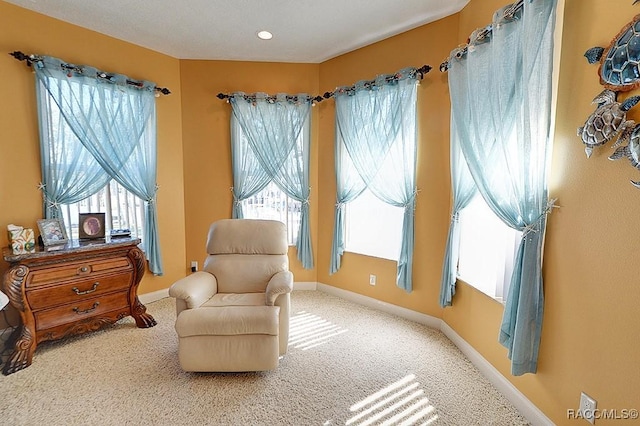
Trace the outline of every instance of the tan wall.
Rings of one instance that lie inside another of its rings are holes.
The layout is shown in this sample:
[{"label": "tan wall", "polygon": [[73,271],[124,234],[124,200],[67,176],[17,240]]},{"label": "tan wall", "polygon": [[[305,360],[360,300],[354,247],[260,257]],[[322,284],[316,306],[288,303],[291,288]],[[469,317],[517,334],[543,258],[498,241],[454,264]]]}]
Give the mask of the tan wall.
[{"label": "tan wall", "polygon": [[[509,379],[556,424],[577,424],[567,418],[567,409],[577,409],[581,390],[595,398],[602,409],[640,409],[640,344],[637,338],[640,333],[640,289],[637,268],[639,222],[634,213],[640,208],[640,192],[629,184],[629,179],[639,179],[638,172],[623,161],[613,162],[606,160],[612,151],[608,145],[587,159],[575,131],[595,109],[591,101],[602,89],[598,82],[596,65],[589,65],[582,55],[589,47],[606,45],[640,9],[631,2],[611,2],[607,0],[566,0],[565,16],[561,49],[560,75],[552,170],[550,177],[550,196],[557,197],[560,207],[549,218],[546,240],[544,273],[545,307],[538,374],[515,378],[511,376],[505,349],[496,342],[502,314],[502,306],[463,283],[459,284],[452,308],[445,309],[443,319]],[[501,0],[473,0],[460,14],[460,40],[465,39],[472,30],[489,22],[492,12],[504,4]],[[599,419],[596,424],[614,424],[611,420]],[[640,113],[633,111],[630,115],[640,122]]]},{"label": "tan wall", "polygon": [[[171,90],[172,94],[157,99],[158,144],[158,211],[165,276],[156,277],[146,273],[138,293],[145,293],[166,288],[184,273],[185,252],[181,104],[179,60],[110,37],[31,12],[0,1],[0,91],[2,98],[0,105],[0,144],[2,155],[0,169],[0,246],[7,246],[6,224],[12,223],[37,229],[36,220],[42,218],[42,196],[36,185],[41,181],[34,76],[24,63],[13,59],[8,53],[17,50],[27,53],[44,54],[58,57],[71,63],[91,65],[106,71],[125,74],[135,79],[147,79]],[[9,266],[0,261],[0,274]]]},{"label": "tan wall", "polygon": [[[348,253],[343,257],[343,267],[337,274],[328,275],[335,196],[333,159],[334,101],[325,101],[313,109],[312,196],[312,235],[317,268],[305,272],[290,251],[296,281],[319,281],[443,319],[557,424],[574,424],[566,419],[566,409],[577,407],[580,390],[598,399],[598,407],[610,409],[640,408],[640,345],[636,336],[640,335],[640,287],[637,276],[638,243],[640,194],[627,181],[639,178],[638,172],[623,162],[608,162],[608,146],[587,160],[575,132],[593,110],[591,100],[601,89],[596,78],[597,66],[587,64],[581,54],[589,47],[606,44],[640,9],[628,2],[601,0],[566,0],[553,165],[550,179],[552,195],[562,207],[550,216],[546,243],[545,278],[545,313],[538,374],[512,378],[505,349],[496,342],[503,306],[463,283],[459,283],[453,307],[443,310],[438,307],[440,274],[449,216],[449,107],[447,77],[436,69],[453,47],[464,42],[473,29],[488,24],[494,11],[506,3],[501,0],[474,0],[460,13],[317,65],[177,60],[0,2],[0,52],[18,50],[56,55],[71,62],[86,63],[139,78],[147,78],[171,89],[175,94],[158,100],[160,219],[166,277],[145,277],[141,293],[168,287],[175,277],[186,274],[189,260],[203,261],[206,230],[212,220],[231,216],[231,180],[229,140],[229,106],[215,97],[218,92],[245,91],[320,93],[408,66],[432,65],[419,89],[420,129],[418,171],[419,194],[416,211],[416,243],[414,263],[414,291],[409,294],[395,287],[395,263]],[[0,92],[3,96],[0,132],[4,155],[0,168],[0,228],[10,222],[34,226],[41,213],[41,198],[35,187],[40,179],[33,78],[26,67],[7,55],[0,55]],[[378,274],[378,285],[368,286],[368,274]],[[639,105],[630,115],[640,121]],[[0,231],[0,245],[6,245],[6,235]]]},{"label": "tan wall", "polygon": [[[207,232],[211,223],[216,220],[231,217],[232,205],[232,195],[230,189],[233,185],[231,166],[230,139],[230,104],[215,97],[219,93],[242,91],[246,93],[263,92],[274,94],[279,92],[290,93],[308,93],[314,95],[318,94],[318,64],[292,64],[247,62],[183,60],[181,64],[183,129],[187,259],[202,262],[206,255],[205,248]],[[316,108],[312,108],[312,143],[310,179],[311,191],[310,208],[313,254],[318,252],[317,233],[318,180],[317,176],[318,126],[314,123],[317,119]],[[289,253],[291,269],[295,275],[296,281],[317,281],[316,269],[304,270],[298,260],[295,247],[291,247]]]},{"label": "tan wall", "polygon": [[[340,271],[329,276],[335,200],[334,135],[334,100],[320,105],[320,204],[318,281],[438,317],[442,314],[438,302],[439,283],[449,220],[450,191],[449,178],[449,101],[447,77],[438,70],[439,65],[447,56],[452,46],[457,44],[458,16],[452,16],[322,63],[320,70],[320,87],[322,92],[334,90],[336,86],[350,85],[360,80],[369,80],[380,74],[388,74],[409,66],[420,67],[426,63],[434,68],[424,78],[418,88],[418,109],[419,125],[417,179],[419,191],[415,213],[415,238],[413,280],[413,290],[410,294],[396,286],[396,262],[349,253],[343,256]],[[377,286],[369,286],[369,274],[377,274]]]}]

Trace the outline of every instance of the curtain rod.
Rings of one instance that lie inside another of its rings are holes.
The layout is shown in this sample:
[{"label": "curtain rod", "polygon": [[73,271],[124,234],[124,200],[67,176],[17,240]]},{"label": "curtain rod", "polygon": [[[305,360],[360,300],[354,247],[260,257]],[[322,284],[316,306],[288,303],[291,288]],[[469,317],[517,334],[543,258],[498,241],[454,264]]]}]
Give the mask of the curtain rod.
[{"label": "curtain rod", "polygon": [[[428,65],[423,65],[422,67],[415,69],[415,74],[419,74],[419,79],[421,79],[433,68]],[[385,77],[385,82],[390,82],[399,79],[398,73]],[[364,87],[367,88],[374,87],[376,80],[369,80],[364,82]],[[325,99],[329,99],[335,95],[335,91],[330,92],[325,92],[323,96]],[[355,84],[346,89],[347,92],[354,91],[355,89]]]},{"label": "curtain rod", "polygon": [[[222,100],[227,99],[227,101],[235,95],[233,94],[217,93],[216,97]],[[314,97],[308,96],[306,100],[309,100],[313,103],[321,102],[324,99],[319,95]],[[298,95],[286,95],[286,100],[289,102],[298,102]],[[266,95],[265,100],[270,103],[274,103],[278,97],[275,95]],[[250,101],[256,101],[256,94],[248,95],[243,95],[245,100]]]},{"label": "curtain rod", "polygon": [[[335,95],[335,91],[331,92],[325,92],[323,96],[308,97],[313,103],[318,103]],[[432,68],[430,65],[424,65],[421,67],[414,70],[415,74],[418,74],[421,80]],[[233,94],[218,93],[217,98],[228,101],[229,98],[233,97]],[[386,82],[390,82],[399,79],[398,73],[386,77]],[[364,82],[365,89],[374,86],[376,80],[369,80]],[[255,101],[256,97],[255,95],[244,95],[244,98],[249,101]],[[276,96],[267,95],[265,99],[269,102],[273,103],[276,99]],[[296,96],[287,95],[286,100],[292,102],[298,101]],[[355,85],[351,85],[346,91],[351,91],[355,90]]]},{"label": "curtain rod", "polygon": [[[512,20],[518,11],[522,10],[524,4],[524,0],[517,0],[504,10],[502,19]],[[493,25],[489,24],[483,28],[477,30],[476,40],[481,41],[490,36],[493,30]],[[469,45],[471,42],[471,37],[467,39],[467,43],[464,47],[458,48],[455,57],[459,59],[463,57],[467,54]],[[447,72],[449,68],[449,57],[441,63],[439,68],[442,73]]]},{"label": "curtain rod", "polygon": [[[19,61],[25,61],[27,66],[31,67],[34,62],[40,62],[44,60],[43,56],[35,55],[27,55],[20,51],[15,51],[9,54]],[[65,63],[61,65],[65,69],[74,71],[79,73],[83,73],[83,68],[75,65]],[[112,75],[106,73],[101,71],[97,71],[96,77],[100,79],[109,79]],[[171,93],[168,88],[154,87],[154,90],[164,95],[168,95]],[[142,83],[132,80],[127,79],[126,83],[139,88],[142,87]]]}]

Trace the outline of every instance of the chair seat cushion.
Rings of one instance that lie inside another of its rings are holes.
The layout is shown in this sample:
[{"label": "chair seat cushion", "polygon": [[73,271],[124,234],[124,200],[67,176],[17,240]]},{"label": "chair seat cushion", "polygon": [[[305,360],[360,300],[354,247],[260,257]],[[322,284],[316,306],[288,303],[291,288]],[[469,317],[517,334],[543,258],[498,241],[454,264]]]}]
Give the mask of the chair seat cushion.
[{"label": "chair seat cushion", "polygon": [[176,321],[175,328],[179,337],[218,335],[228,335],[226,336],[258,334],[277,336],[279,331],[279,322],[278,317],[280,308],[276,306],[266,306],[238,306],[204,307],[182,311]]},{"label": "chair seat cushion", "polygon": [[266,306],[266,296],[264,292],[259,293],[217,293],[201,306],[204,307],[238,306]]}]

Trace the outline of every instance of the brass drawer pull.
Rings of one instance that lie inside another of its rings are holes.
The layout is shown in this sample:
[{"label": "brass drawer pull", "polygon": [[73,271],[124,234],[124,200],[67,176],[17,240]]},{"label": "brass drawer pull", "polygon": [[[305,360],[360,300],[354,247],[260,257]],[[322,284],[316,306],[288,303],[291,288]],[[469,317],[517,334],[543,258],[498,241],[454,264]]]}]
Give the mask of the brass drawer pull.
[{"label": "brass drawer pull", "polygon": [[91,272],[91,267],[89,266],[83,266],[77,269],[77,275],[83,275],[87,274]]},{"label": "brass drawer pull", "polygon": [[97,288],[99,284],[99,282],[95,282],[97,283],[94,283],[92,288],[88,290],[84,291],[80,291],[77,287],[73,287],[72,289],[76,294],[77,295],[85,295],[93,292],[96,291]]},{"label": "brass drawer pull", "polygon": [[91,308],[85,310],[81,310],[77,307],[74,307],[73,310],[75,312],[78,314],[87,314],[93,311],[99,306],[99,302],[95,302]]}]

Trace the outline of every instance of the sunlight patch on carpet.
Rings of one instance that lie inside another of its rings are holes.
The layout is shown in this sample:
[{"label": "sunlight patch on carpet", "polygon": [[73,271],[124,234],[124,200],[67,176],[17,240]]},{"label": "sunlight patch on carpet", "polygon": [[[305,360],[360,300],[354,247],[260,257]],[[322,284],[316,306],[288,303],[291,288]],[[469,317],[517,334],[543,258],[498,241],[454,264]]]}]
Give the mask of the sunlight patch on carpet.
[{"label": "sunlight patch on carpet", "polygon": [[357,414],[346,421],[345,426],[355,425],[364,426],[373,425],[414,425],[418,424],[427,425],[435,421],[438,417],[433,406],[425,395],[415,375],[410,374],[378,391],[366,398],[352,405],[349,410]]},{"label": "sunlight patch on carpet", "polygon": [[295,348],[303,350],[307,350],[318,346],[328,342],[334,337],[340,334],[347,332],[348,330],[334,324],[318,316],[309,313],[305,311],[301,311],[290,317],[290,325],[289,344]]}]

